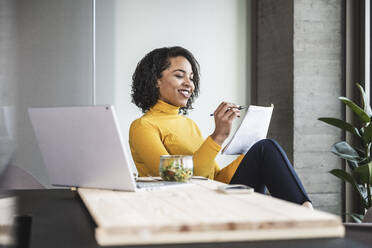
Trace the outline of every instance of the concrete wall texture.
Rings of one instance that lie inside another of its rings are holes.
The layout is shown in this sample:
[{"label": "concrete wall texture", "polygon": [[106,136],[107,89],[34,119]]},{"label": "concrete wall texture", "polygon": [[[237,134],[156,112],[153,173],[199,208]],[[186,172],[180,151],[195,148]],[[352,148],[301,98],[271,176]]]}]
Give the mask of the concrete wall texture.
[{"label": "concrete wall texture", "polygon": [[267,106],[274,103],[274,110],[268,136],[277,139],[288,154],[289,159],[292,161],[293,157],[293,89],[293,1],[281,0],[276,1],[268,0],[259,0],[257,3],[257,62],[256,66],[257,86],[257,104]]},{"label": "concrete wall texture", "polygon": [[341,34],[342,24],[342,1],[336,0],[294,0],[294,77],[293,81],[294,89],[294,162],[300,177],[306,186],[311,198],[319,208],[336,213],[341,213],[341,181],[327,172],[332,169],[341,167],[341,160],[329,152],[331,145],[342,139],[342,133],[337,129],[324,124],[317,120],[318,117],[342,117],[342,105],[337,97],[343,95],[342,62],[342,38]]},{"label": "concrete wall texture", "polygon": [[326,125],[317,120],[320,117],[342,117],[342,106],[337,97],[343,95],[342,62],[342,1],[336,0],[298,0],[288,1],[260,0],[257,4],[257,96],[259,104],[275,103],[275,108],[271,128],[270,137],[277,139],[284,147],[316,208],[337,214],[341,214],[342,198],[341,181],[327,172],[334,168],[340,168],[342,164],[338,158],[329,152],[331,145],[342,139],[342,133],[336,129]]}]

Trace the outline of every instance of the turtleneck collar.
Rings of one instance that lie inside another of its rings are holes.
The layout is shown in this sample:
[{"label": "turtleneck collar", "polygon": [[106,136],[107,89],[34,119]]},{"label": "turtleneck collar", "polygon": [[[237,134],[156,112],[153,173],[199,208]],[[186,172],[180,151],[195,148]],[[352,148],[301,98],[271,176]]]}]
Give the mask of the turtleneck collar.
[{"label": "turtleneck collar", "polygon": [[177,115],[178,115],[179,111],[179,107],[169,104],[161,100],[158,100],[156,104],[151,108],[150,107],[150,112],[160,112],[168,114]]}]

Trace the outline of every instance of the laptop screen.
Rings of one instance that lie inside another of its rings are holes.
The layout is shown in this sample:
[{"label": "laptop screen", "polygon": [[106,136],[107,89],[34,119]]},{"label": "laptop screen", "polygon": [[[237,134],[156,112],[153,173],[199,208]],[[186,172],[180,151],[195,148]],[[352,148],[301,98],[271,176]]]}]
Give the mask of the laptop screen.
[{"label": "laptop screen", "polygon": [[131,158],[129,159],[125,146],[122,140],[114,108],[113,106],[84,106],[82,107],[35,108],[30,108],[29,113],[30,117],[45,165],[48,171],[50,181],[53,185],[85,187],[124,190],[135,191],[135,184],[132,172]]}]

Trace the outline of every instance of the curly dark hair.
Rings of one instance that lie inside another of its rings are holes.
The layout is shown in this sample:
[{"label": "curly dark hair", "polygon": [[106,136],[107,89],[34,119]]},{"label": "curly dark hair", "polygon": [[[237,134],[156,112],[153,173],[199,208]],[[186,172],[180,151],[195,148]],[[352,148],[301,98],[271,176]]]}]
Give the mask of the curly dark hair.
[{"label": "curly dark hair", "polygon": [[180,107],[180,113],[185,115],[192,109],[192,103],[199,93],[199,81],[200,77],[199,72],[199,64],[192,54],[187,49],[177,46],[173,47],[165,47],[156,49],[145,55],[138,64],[132,77],[132,102],[141,109],[143,113],[147,112],[152,107],[156,104],[159,98],[159,90],[157,87],[157,80],[162,77],[162,72],[168,68],[169,68],[170,64],[169,58],[181,56],[187,59],[191,65],[193,73],[193,81],[195,88],[185,107]]}]

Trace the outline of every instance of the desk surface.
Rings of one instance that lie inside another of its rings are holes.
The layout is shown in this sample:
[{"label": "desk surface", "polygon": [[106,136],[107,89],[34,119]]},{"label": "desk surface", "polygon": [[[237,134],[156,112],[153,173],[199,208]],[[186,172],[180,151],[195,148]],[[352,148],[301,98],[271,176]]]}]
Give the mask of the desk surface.
[{"label": "desk surface", "polygon": [[[40,248],[45,247],[100,247],[94,239],[94,232],[95,224],[78,195],[77,192],[73,192],[67,189],[55,189],[51,190],[16,190],[8,192],[11,195],[18,196],[19,201],[19,214],[28,214],[32,216],[31,244],[30,247],[36,247]],[[346,228],[346,238],[317,239],[305,240],[256,241],[252,242],[237,242],[206,244],[181,244],[159,245],[153,247],[165,247],[172,248],[177,247],[181,248],[192,247],[208,248],[209,247],[259,247],[307,247],[349,247],[358,248],[371,247],[372,243],[372,228]],[[140,248],[149,246],[132,246]]]},{"label": "desk surface", "polygon": [[343,237],[345,231],[340,218],[337,216],[319,211],[311,210],[289,202],[265,195],[253,192],[249,193],[229,194],[223,193],[218,189],[227,185],[211,180],[193,180],[189,183],[152,191],[129,192],[81,188],[78,189],[79,194],[97,225],[96,232],[96,241],[102,245],[145,245],[182,243],[221,242],[231,242],[261,240],[326,238],[333,237]]}]

